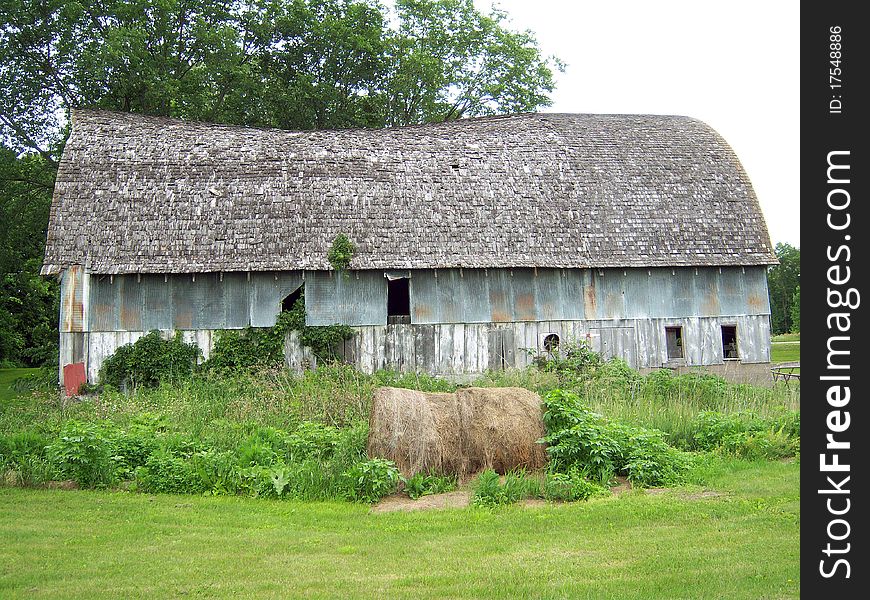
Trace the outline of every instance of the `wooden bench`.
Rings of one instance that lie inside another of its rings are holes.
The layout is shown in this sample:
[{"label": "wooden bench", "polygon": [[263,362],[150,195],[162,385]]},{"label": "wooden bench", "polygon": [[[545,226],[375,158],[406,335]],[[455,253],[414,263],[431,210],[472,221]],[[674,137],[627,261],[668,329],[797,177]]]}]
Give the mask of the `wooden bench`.
[{"label": "wooden bench", "polygon": [[771,368],[774,382],[777,381],[785,381],[787,386],[791,380],[800,380],[800,375],[799,371],[800,367],[800,362],[791,362],[778,364]]}]

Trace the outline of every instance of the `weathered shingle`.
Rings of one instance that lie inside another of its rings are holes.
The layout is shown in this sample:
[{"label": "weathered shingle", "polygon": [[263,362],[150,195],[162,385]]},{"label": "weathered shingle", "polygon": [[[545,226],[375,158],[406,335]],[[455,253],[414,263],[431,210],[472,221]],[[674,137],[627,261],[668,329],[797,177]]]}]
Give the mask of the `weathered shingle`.
[{"label": "weathered shingle", "polygon": [[74,263],[96,273],[250,271],[330,268],[326,254],[336,234],[346,233],[358,246],[350,268],[547,267],[589,267],[774,264],[768,233],[752,186],[732,150],[716,132],[697,120],[679,116],[532,114],[482,118],[391,129],[293,132],[224,126],[102,111],[74,111],[72,132],[61,160],[52,206],[43,272],[51,275]]}]

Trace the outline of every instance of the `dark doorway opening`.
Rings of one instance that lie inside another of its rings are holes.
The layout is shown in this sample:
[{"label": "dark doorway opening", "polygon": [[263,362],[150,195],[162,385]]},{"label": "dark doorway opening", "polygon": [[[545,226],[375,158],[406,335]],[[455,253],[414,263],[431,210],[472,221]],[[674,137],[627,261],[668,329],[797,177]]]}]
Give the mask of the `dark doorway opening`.
[{"label": "dark doorway opening", "polygon": [[668,359],[679,359],[684,357],[683,350],[682,331],[682,327],[677,326],[665,327],[667,352]]},{"label": "dark doorway opening", "polygon": [[737,342],[737,335],[736,326],[730,325],[721,327],[722,334],[723,358],[727,360],[739,358]]},{"label": "dark doorway opening", "polygon": [[388,288],[387,305],[388,315],[387,324],[410,324],[410,298],[409,279],[405,278],[387,280]]},{"label": "dark doorway opening", "polygon": [[296,301],[303,297],[303,290],[304,286],[301,286],[293,292],[287,296],[282,300],[281,308],[282,312],[292,310],[293,306],[295,305]]}]

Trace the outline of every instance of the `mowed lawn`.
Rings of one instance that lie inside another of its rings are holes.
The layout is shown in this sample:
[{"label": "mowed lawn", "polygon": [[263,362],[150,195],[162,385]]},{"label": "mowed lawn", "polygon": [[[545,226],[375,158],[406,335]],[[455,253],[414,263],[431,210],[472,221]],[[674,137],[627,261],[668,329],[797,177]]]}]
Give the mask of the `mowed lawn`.
[{"label": "mowed lawn", "polygon": [[772,337],[771,352],[771,363],[796,362],[800,362],[800,334],[783,334]]},{"label": "mowed lawn", "polygon": [[159,496],[122,492],[41,490],[0,487],[0,598],[236,598],[681,598],[778,599],[799,597],[799,467],[795,462],[719,463],[708,476],[709,487],[722,495],[706,497],[693,488],[659,494],[636,492],[577,504],[509,507],[492,511],[471,508],[405,513],[372,514],[366,506],[335,503],[306,503],[231,497]]},{"label": "mowed lawn", "polygon": [[29,368],[14,368],[10,369],[0,369],[0,401],[7,400],[15,397],[19,394],[12,388],[13,384],[17,379],[37,373],[40,370]]}]

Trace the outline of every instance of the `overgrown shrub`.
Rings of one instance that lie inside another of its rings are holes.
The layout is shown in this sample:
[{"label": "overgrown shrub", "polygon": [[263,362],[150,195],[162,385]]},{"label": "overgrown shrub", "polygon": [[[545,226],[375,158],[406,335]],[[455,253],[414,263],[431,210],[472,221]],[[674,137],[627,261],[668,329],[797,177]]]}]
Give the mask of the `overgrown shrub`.
[{"label": "overgrown shrub", "polygon": [[340,233],[335,237],[327,254],[327,259],[332,267],[337,271],[344,271],[348,268],[357,248],[345,233]]},{"label": "overgrown shrub", "polygon": [[346,498],[354,502],[369,503],[375,502],[381,498],[396,491],[400,480],[400,474],[394,462],[385,459],[376,458],[365,461],[358,462],[345,472],[346,488]]},{"label": "overgrown shrub", "polygon": [[310,347],[315,356],[322,361],[327,362],[337,359],[337,347],[341,341],[351,338],[354,332],[350,326],[338,324],[326,326],[306,326],[304,289],[290,309],[279,314],[273,327],[249,327],[242,330],[223,330],[219,332],[208,361],[203,366],[208,369],[245,369],[278,367],[283,365],[285,336],[291,331],[298,331],[300,344]]},{"label": "overgrown shrub", "polygon": [[541,494],[544,499],[551,501],[561,501],[570,502],[589,499],[594,496],[607,494],[607,490],[603,487],[589,481],[576,469],[572,469],[565,473],[553,472],[547,473],[545,481],[542,486]]},{"label": "overgrown shrub", "polygon": [[479,474],[472,484],[472,497],[471,504],[474,506],[490,508],[515,503],[526,498],[540,497],[542,493],[541,482],[535,478],[529,478],[523,470],[512,471],[505,474],[503,483],[498,473],[491,469],[487,469]]},{"label": "overgrown shrub", "polygon": [[713,451],[724,454],[752,460],[763,459],[776,459],[793,456],[800,450],[800,416],[798,412],[787,413],[777,418],[761,418],[751,413],[741,413],[725,414],[718,412],[702,412],[693,423],[695,430],[693,437],[695,447],[700,450]]},{"label": "overgrown shrub", "polygon": [[176,454],[166,449],[160,449],[148,457],[144,465],[136,469],[135,477],[138,488],[145,492],[181,494],[190,493],[201,493],[208,490],[205,483],[201,478],[192,460]]},{"label": "overgrown shrub", "polygon": [[156,386],[162,381],[172,382],[190,376],[201,353],[197,345],[184,343],[179,331],[171,340],[164,340],[158,331],[152,331],[132,344],[121,346],[102,363],[99,379],[102,384],[112,386],[119,389]]},{"label": "overgrown shrub", "polygon": [[449,476],[433,474],[425,474],[421,472],[414,475],[406,480],[404,486],[404,490],[410,498],[415,500],[425,495],[438,494],[452,491],[456,489],[457,485],[457,478],[454,476]]},{"label": "overgrown shrub", "polygon": [[105,423],[87,423],[71,420],[64,425],[57,438],[46,447],[47,459],[61,477],[72,479],[81,487],[95,487],[107,485],[115,482],[117,478],[117,466],[114,457],[114,445],[111,440],[113,432],[111,426]]},{"label": "overgrown shrub", "polygon": [[0,476],[5,470],[7,483],[24,486],[34,486],[55,478],[55,470],[51,463],[47,460],[45,448],[49,441],[47,437],[38,433],[24,431],[5,436],[0,436]]},{"label": "overgrown shrub", "polygon": [[603,362],[600,354],[593,351],[586,340],[565,340],[558,347],[547,353],[533,355],[533,362],[540,370],[556,373],[562,383],[575,382],[577,379],[590,376]]},{"label": "overgrown shrub", "polygon": [[565,472],[576,469],[586,477],[604,485],[617,473],[624,474],[636,485],[648,486],[678,483],[690,464],[690,456],[666,443],[663,432],[611,421],[585,407],[576,394],[555,389],[546,395],[544,401],[546,409],[543,417],[548,432],[544,439],[554,472]]}]

